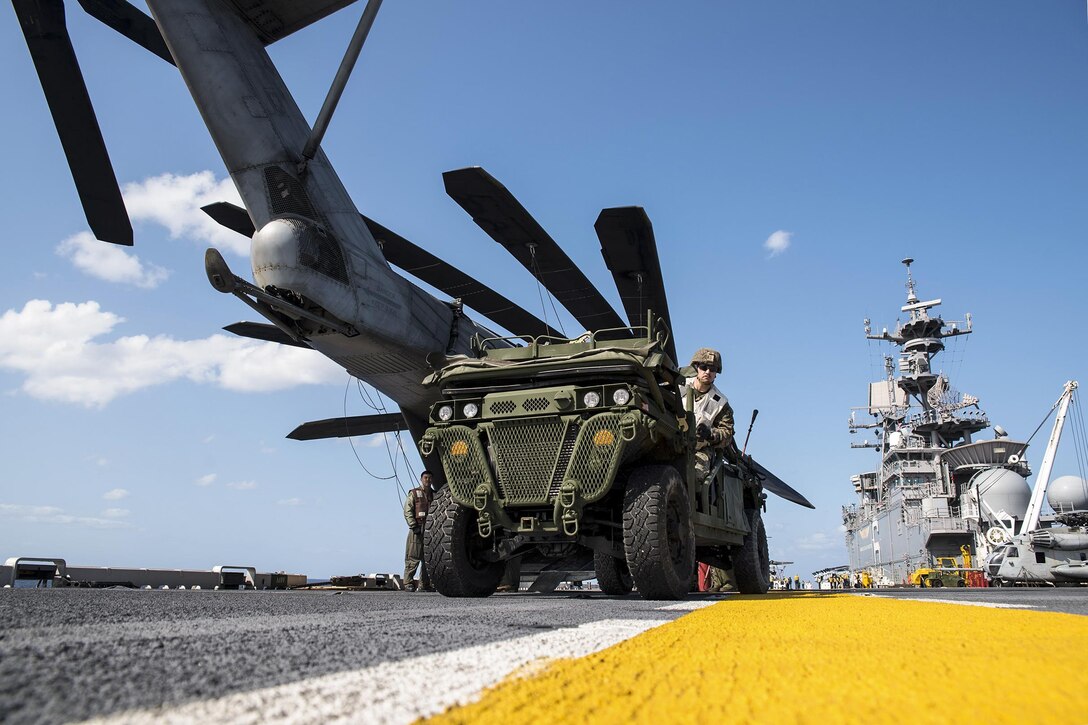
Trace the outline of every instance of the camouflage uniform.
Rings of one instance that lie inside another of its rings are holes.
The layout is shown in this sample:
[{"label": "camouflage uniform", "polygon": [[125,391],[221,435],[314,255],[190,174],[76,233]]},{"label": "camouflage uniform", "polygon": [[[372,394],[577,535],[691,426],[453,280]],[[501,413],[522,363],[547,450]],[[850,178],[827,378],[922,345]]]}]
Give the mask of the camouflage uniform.
[{"label": "camouflage uniform", "polygon": [[[420,570],[420,588],[424,590],[432,589],[427,569],[422,560],[423,550],[423,529],[425,521],[425,513],[429,508],[433,495],[430,485],[426,484],[410,490],[404,504],[404,517],[409,529],[406,543],[403,581],[406,590],[411,591],[415,589],[414,576],[417,566]],[[424,513],[422,517],[417,514]]]},{"label": "camouflage uniform", "polygon": [[720,592],[732,590],[733,586],[730,574],[727,570],[716,567],[711,567],[710,572],[710,578],[708,591],[713,592]]},{"label": "camouflage uniform", "polygon": [[[681,386],[680,392],[685,399],[690,388],[694,394],[694,408],[696,426],[703,425],[710,429],[710,439],[697,441],[695,468],[701,481],[709,474],[711,460],[715,452],[723,452],[732,447],[735,430],[734,414],[726,396],[712,384],[706,392],[700,392],[692,386],[698,377],[689,377]],[[719,353],[708,348],[700,348],[693,356],[691,365],[704,364],[715,366],[716,372],[721,373],[721,358]]]}]

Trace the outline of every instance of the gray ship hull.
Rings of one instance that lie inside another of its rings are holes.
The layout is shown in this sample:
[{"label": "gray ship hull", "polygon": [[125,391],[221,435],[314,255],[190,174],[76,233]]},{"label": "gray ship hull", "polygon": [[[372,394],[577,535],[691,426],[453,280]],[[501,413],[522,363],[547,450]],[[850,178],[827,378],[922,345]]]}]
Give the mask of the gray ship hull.
[{"label": "gray ship hull", "polygon": [[911,504],[911,492],[899,490],[892,493],[882,511],[847,511],[853,523],[846,528],[845,539],[851,571],[867,571],[878,582],[891,585],[908,584],[909,573],[942,557],[955,558],[961,556],[961,546],[968,546],[971,552],[977,551],[976,539],[979,528],[977,522],[950,515],[931,517],[920,516],[921,506]]}]

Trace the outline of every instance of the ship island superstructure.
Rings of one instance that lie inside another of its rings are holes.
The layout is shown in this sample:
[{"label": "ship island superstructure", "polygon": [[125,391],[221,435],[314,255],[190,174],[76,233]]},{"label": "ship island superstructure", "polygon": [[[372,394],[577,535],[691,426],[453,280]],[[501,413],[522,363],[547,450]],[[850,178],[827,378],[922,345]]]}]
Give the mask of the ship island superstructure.
[{"label": "ship island superstructure", "polygon": [[[1000,522],[1011,528],[1023,517],[1031,494],[1026,479],[1030,473],[1024,454],[1028,444],[1011,440],[998,425],[989,439],[977,436],[992,425],[976,397],[956,392],[947,376],[935,366],[935,357],[945,349],[945,339],[973,333],[970,314],[962,322],[947,322],[935,311],[941,299],[919,300],[907,258],[903,262],[907,268],[907,300],[900,310],[908,316],[892,330],[873,335],[869,318],[865,320],[866,338],[891,343],[898,352],[884,356],[885,379],[870,383],[868,405],[851,413],[849,432],[872,429],[877,440],[853,443],[851,447],[875,449],[879,454],[879,468],[851,476],[858,502],[842,508],[850,570],[869,573],[875,580],[887,584],[906,584],[911,571],[946,558],[962,557],[965,551],[980,561],[1001,540],[986,532]],[[869,422],[857,421],[858,411],[870,416]]]}]

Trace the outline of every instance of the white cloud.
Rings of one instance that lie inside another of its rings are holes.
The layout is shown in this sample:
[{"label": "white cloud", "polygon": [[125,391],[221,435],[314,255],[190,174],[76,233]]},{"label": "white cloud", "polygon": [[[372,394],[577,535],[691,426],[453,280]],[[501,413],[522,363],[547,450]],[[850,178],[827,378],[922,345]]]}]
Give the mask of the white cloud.
[{"label": "white cloud", "polygon": [[151,289],[156,287],[169,276],[169,271],[156,265],[142,262],[139,257],[118,245],[100,242],[89,232],[84,231],[67,238],[56,249],[57,254],[70,260],[78,269],[91,276],[110,282],[129,284],[146,289]]},{"label": "white cloud", "polygon": [[248,239],[219,225],[200,209],[204,205],[222,201],[241,204],[241,199],[231,179],[217,180],[210,170],[180,177],[169,173],[124,185],[122,192],[127,210],[132,219],[153,221],[167,228],[173,238],[186,237],[227,249],[243,256],[248,256],[250,244]]},{"label": "white cloud", "polygon": [[771,234],[763,244],[764,248],[769,251],[769,257],[773,258],[783,253],[790,247],[793,234],[790,232],[779,230]]},{"label": "white cloud", "polygon": [[[269,343],[227,338],[221,335],[217,335],[207,340],[219,339],[230,343],[228,351],[218,363],[218,384],[226,389],[245,392],[262,392],[289,388],[304,384],[319,384],[342,383],[344,374],[343,369],[324,356],[309,350]],[[190,344],[204,341],[194,341]]]},{"label": "white cloud", "polygon": [[256,489],[258,485],[255,481],[249,480],[232,482],[227,484],[228,487],[237,490],[252,490]]},{"label": "white cloud", "polygon": [[217,474],[213,473],[203,475],[194,481],[195,485],[199,486],[204,487],[208,486],[214,483],[217,478]]},{"label": "white cloud", "polygon": [[128,516],[130,512],[128,509],[120,508],[110,508],[102,511],[102,516],[113,519],[116,518],[122,518]]},{"label": "white cloud", "polygon": [[48,300],[30,300],[22,310],[8,310],[0,316],[0,367],[26,375],[20,390],[35,398],[101,408],[117,397],[153,386],[183,379],[240,392],[261,392],[286,389],[302,384],[324,384],[342,381],[343,371],[326,357],[303,349],[221,335],[195,340],[179,340],[166,336],[135,335],[106,342],[95,342],[124,320],[117,315],[101,310],[97,302],[51,304]]},{"label": "white cloud", "polygon": [[282,499],[277,501],[277,505],[294,507],[301,506],[303,502],[300,498],[291,498],[287,499]]},{"label": "white cloud", "polygon": [[126,497],[130,494],[126,489],[120,488],[115,488],[103,494],[102,498],[108,500],[119,500]]},{"label": "white cloud", "polygon": [[0,515],[11,517],[19,516],[20,517],[45,517],[54,516],[61,513],[62,509],[51,506],[35,506],[11,504],[0,504]]},{"label": "white cloud", "polygon": [[82,526],[98,529],[121,528],[132,528],[131,524],[121,521],[95,517],[79,516],[64,513],[64,510],[53,506],[38,506],[0,503],[0,518],[14,519],[28,523],[41,524],[53,524],[71,526]]},{"label": "white cloud", "polygon": [[835,537],[823,532],[817,532],[810,535],[798,537],[793,544],[794,548],[807,551],[818,551],[843,548],[843,540],[839,537]]}]

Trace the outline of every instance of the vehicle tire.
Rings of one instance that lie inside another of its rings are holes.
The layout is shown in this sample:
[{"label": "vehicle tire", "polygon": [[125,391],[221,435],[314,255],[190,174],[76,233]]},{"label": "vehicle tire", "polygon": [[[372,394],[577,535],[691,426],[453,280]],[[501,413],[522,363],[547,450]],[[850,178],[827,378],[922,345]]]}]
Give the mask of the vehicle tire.
[{"label": "vehicle tire", "polygon": [[1000,587],[1004,586],[1003,580],[999,578],[995,578],[990,582],[990,586],[995,587]]},{"label": "vehicle tire", "polygon": [[966,581],[962,578],[957,580],[957,587],[966,587]]},{"label": "vehicle tire", "polygon": [[424,558],[432,584],[438,592],[448,597],[485,597],[494,593],[502,578],[505,568],[502,561],[487,561],[478,555],[490,548],[490,539],[482,539],[477,532],[477,513],[474,509],[462,506],[453,500],[449,486],[445,486],[434,496],[424,529]]},{"label": "vehicle tire", "polygon": [[624,595],[630,593],[633,587],[633,580],[626,560],[616,558],[606,553],[594,551],[594,567],[599,586],[602,592],[609,595]]},{"label": "vehicle tire", "polygon": [[937,588],[943,588],[944,584],[942,580],[940,579],[936,579],[932,581],[931,586]]},{"label": "vehicle tire", "polygon": [[691,519],[689,500],[679,473],[669,465],[649,465],[637,469],[629,475],[624,495],[623,514],[623,533],[626,562],[634,585],[642,597],[650,600],[679,599],[688,594],[695,565],[694,531]]},{"label": "vehicle tire", "polygon": [[767,539],[765,529],[759,509],[746,509],[746,514],[750,530],[741,547],[734,550],[732,557],[735,584],[738,592],[745,594],[766,594],[770,585],[770,569]]}]

